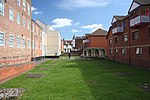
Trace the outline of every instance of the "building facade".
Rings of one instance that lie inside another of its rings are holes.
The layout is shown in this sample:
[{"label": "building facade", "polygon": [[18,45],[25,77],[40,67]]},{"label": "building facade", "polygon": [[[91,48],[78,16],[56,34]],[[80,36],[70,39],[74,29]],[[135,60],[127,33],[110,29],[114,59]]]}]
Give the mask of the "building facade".
[{"label": "building facade", "polygon": [[131,65],[134,65],[142,67],[149,67],[150,65],[150,42],[150,1],[148,0],[142,1],[144,0],[133,0],[132,4],[131,5],[127,16],[116,16],[113,18],[112,25],[110,28],[107,36],[109,49],[108,50],[108,59],[123,63]]},{"label": "building facade", "polygon": [[73,44],[73,51],[82,51],[83,49],[83,43],[84,37],[82,36],[76,36],[74,35],[72,40]]},{"label": "building facade", "polygon": [[64,49],[64,53],[67,53],[73,51],[73,41],[71,40],[65,40],[63,41],[64,43],[63,42],[64,47],[63,45]]},{"label": "building facade", "polygon": [[36,60],[35,61],[39,59],[40,58],[42,58],[42,27],[41,27],[33,20],[32,19],[31,26],[31,32],[32,30],[31,35],[31,41],[32,39],[31,45],[32,47],[31,52],[31,56],[32,60]]},{"label": "building facade", "polygon": [[46,47],[45,52],[45,56],[47,57],[51,57],[56,56],[56,57],[61,55],[61,37],[60,32],[55,30],[49,25],[47,25],[39,20],[36,20],[36,24],[37,22],[39,26],[42,27],[44,33],[45,31],[46,35],[46,42],[45,40],[46,44],[45,49]]},{"label": "building facade", "polygon": [[83,52],[84,56],[89,57],[101,57],[103,54],[103,56],[106,55],[107,46],[107,42],[106,38],[107,34],[107,31],[104,30],[99,28],[100,29],[98,29],[94,32],[91,34],[86,34],[85,36],[85,40],[83,41],[83,45],[84,49]]},{"label": "building facade", "polygon": [[6,66],[14,64],[18,64],[28,62],[31,60],[31,0],[1,0],[0,5],[0,52],[0,66]]}]

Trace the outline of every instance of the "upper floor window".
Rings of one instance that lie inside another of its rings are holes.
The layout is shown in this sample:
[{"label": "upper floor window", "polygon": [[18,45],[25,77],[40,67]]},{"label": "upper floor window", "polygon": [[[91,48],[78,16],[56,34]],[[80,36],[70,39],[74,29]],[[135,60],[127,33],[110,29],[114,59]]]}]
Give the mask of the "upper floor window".
[{"label": "upper floor window", "polygon": [[23,27],[27,26],[26,25],[26,21],[24,16],[22,22]]},{"label": "upper floor window", "polygon": [[29,49],[30,47],[30,40],[28,38],[27,43]]},{"label": "upper floor window", "polygon": [[34,32],[34,24],[32,24],[32,32]]},{"label": "upper floor window", "polygon": [[27,6],[28,14],[29,16],[31,11],[29,3],[27,3]]},{"label": "upper floor window", "polygon": [[26,11],[26,0],[23,0],[23,10]]},{"label": "upper floor window", "polygon": [[135,50],[136,55],[138,55],[142,54],[142,48],[136,47]]},{"label": "upper floor window", "polygon": [[117,54],[118,53],[118,49],[115,49],[115,53]]},{"label": "upper floor window", "polygon": [[128,41],[128,35],[123,35],[123,41],[126,42]]},{"label": "upper floor window", "polygon": [[39,30],[37,27],[36,30],[37,35]]},{"label": "upper floor window", "polygon": [[139,31],[134,31],[136,32],[132,32],[132,40],[137,40],[139,37]]},{"label": "upper floor window", "polygon": [[3,15],[4,17],[4,2],[1,1],[0,4],[0,15]]},{"label": "upper floor window", "polygon": [[20,8],[20,0],[17,0],[17,4]]},{"label": "upper floor window", "polygon": [[28,30],[30,30],[30,20],[28,20]]},{"label": "upper floor window", "polygon": [[20,24],[20,13],[17,13],[17,24],[21,25]]},{"label": "upper floor window", "polygon": [[13,21],[14,19],[14,12],[12,8],[10,8],[9,11],[9,19]]},{"label": "upper floor window", "polygon": [[17,40],[17,47],[20,47],[20,37],[18,35]]},{"label": "upper floor window", "polygon": [[112,44],[112,39],[109,39],[109,44]]},{"label": "upper floor window", "polygon": [[5,44],[5,40],[4,39],[5,33],[1,32],[0,33],[0,46],[4,46]]},{"label": "upper floor window", "polygon": [[115,37],[115,43],[118,43],[118,37]]},{"label": "upper floor window", "polygon": [[26,47],[26,42],[24,37],[22,40],[23,49],[24,48]]},{"label": "upper floor window", "polygon": [[13,41],[14,40],[13,35],[10,35],[9,38],[9,46],[12,47],[14,46]]}]

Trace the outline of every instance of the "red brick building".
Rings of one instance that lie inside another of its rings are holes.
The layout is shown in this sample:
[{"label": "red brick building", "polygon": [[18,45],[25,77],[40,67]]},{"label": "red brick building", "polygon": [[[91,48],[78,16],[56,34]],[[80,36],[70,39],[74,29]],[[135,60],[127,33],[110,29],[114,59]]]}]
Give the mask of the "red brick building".
[{"label": "red brick building", "polygon": [[108,48],[109,53],[108,55],[108,59],[123,63],[144,67],[150,67],[150,44],[150,1],[148,0],[133,0],[132,4],[131,5],[127,16],[116,16],[113,18],[112,25],[110,28],[107,36],[109,49]]},{"label": "red brick building", "polygon": [[7,66],[13,64],[17,64],[26,62],[30,61],[31,57],[31,45],[30,47],[31,41],[31,4],[31,0],[1,0],[0,5],[0,66]]},{"label": "red brick building", "polygon": [[106,37],[107,35],[107,31],[104,30],[99,28],[100,29],[98,29],[94,32],[91,34],[86,34],[85,37],[84,44],[84,48],[83,52],[84,56],[86,56],[91,57],[89,56],[94,57],[98,57],[102,55],[102,52],[101,51],[106,54],[107,46],[107,41]]},{"label": "red brick building", "polygon": [[0,0],[1,1],[0,4],[0,82],[8,79],[26,71],[34,67],[35,66],[34,63],[26,63],[31,61],[31,4],[31,0]]},{"label": "red brick building", "polygon": [[83,49],[83,43],[84,37],[82,36],[75,36],[74,34],[73,39],[73,51],[82,51]]},{"label": "red brick building", "polygon": [[32,42],[31,43],[32,47],[31,52],[31,56],[32,60],[36,60],[35,61],[39,59],[40,58],[42,58],[42,28],[33,20],[32,19],[31,26],[31,38]]}]

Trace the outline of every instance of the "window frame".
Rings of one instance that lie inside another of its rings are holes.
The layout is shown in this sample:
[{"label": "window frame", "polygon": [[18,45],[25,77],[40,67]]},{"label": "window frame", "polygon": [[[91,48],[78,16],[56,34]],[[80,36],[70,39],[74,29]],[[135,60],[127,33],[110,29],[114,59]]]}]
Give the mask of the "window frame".
[{"label": "window frame", "polygon": [[[138,55],[142,55],[142,47],[135,47],[135,54]],[[138,50],[138,51],[137,52],[137,50]]]},{"label": "window frame", "polygon": [[[9,45],[10,47],[14,47],[14,37],[13,34],[11,34],[9,35]],[[13,39],[11,40],[11,39]],[[11,38],[12,37],[12,38]]]},{"label": "window frame", "polygon": [[21,21],[20,13],[17,13],[17,24],[20,25]]},{"label": "window frame", "polygon": [[[17,36],[16,40],[17,44],[17,47],[20,48],[21,46],[21,40],[20,36]],[[18,40],[19,40],[19,41],[18,42]]]},{"label": "window frame", "polygon": [[[132,32],[132,40],[138,40],[139,38],[139,34],[139,30]],[[138,35],[136,38],[135,35],[137,35]],[[136,34],[136,33],[137,33],[138,34]]]},{"label": "window frame", "polygon": [[[0,34],[4,34],[3,35],[3,37],[0,37],[0,41],[3,40],[3,44],[0,44],[0,46],[5,46],[5,33],[0,31]],[[0,36],[1,36],[2,35],[0,35]]]},{"label": "window frame", "polygon": [[9,8],[9,20],[14,21],[14,10],[11,8]]},{"label": "window frame", "polygon": [[[125,34],[123,36],[123,42],[128,42],[128,36],[129,35]],[[125,38],[125,36],[126,36],[126,37]]]},{"label": "window frame", "polygon": [[0,4],[2,7],[0,9],[1,13],[0,11],[0,15],[4,16],[5,6],[4,7],[4,2],[1,2]]}]

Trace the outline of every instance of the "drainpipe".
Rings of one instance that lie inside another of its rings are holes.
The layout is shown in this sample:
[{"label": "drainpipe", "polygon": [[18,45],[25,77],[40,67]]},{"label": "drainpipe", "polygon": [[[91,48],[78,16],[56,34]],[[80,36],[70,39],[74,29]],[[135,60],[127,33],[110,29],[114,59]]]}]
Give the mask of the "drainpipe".
[{"label": "drainpipe", "polygon": [[130,48],[131,44],[130,41],[131,43],[131,32],[130,23],[130,19],[128,17],[129,29],[129,34],[128,32],[129,36],[128,34],[129,37],[128,42],[129,40],[129,44],[128,48],[129,52],[129,65],[131,65],[131,46]]}]

